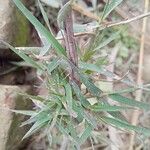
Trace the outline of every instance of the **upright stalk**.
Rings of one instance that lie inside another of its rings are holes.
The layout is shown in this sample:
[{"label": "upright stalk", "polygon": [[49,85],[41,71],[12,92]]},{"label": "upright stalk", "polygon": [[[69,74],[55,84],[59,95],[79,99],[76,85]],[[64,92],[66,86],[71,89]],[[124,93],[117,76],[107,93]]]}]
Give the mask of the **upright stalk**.
[{"label": "upright stalk", "polygon": [[[140,47],[139,62],[138,69],[137,80],[137,84],[141,86],[142,86],[143,82],[142,80],[143,74],[143,67],[144,57],[145,41],[145,36],[147,24],[148,18],[144,18],[143,21],[142,28],[141,43]],[[138,119],[140,115],[141,111],[137,110],[134,110],[132,116],[131,121],[133,126],[134,125],[136,126],[138,123]],[[134,149],[135,139],[135,132],[132,132],[131,136],[130,134],[130,139],[129,150],[133,150]],[[137,89],[135,98],[137,101],[141,101],[143,92],[141,88],[140,90],[138,90]],[[144,13],[147,13],[149,9],[149,0],[145,0]]]},{"label": "upright stalk", "polygon": [[[73,21],[72,14],[72,10],[71,8],[70,13],[67,14],[64,21],[64,37],[65,43],[67,54],[68,57],[71,62],[72,63],[76,66],[78,66],[78,57],[76,48],[75,43],[75,39],[73,29]],[[69,76],[71,81],[75,81],[79,86],[79,81],[76,75],[74,70],[73,69],[72,67],[69,71]],[[63,1],[63,5],[64,5],[68,2],[70,1],[68,0],[61,0]]]}]

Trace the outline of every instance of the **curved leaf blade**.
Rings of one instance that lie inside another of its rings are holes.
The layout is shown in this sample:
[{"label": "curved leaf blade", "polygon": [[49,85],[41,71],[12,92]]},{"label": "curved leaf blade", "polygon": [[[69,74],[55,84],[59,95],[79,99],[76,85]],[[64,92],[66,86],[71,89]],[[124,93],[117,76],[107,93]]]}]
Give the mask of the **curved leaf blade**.
[{"label": "curved leaf blade", "polygon": [[115,111],[113,112],[120,111],[129,109],[133,109],[131,107],[121,106],[113,106],[106,104],[98,104],[97,105],[89,106],[91,107],[89,108],[95,112],[101,112],[106,111],[107,113],[107,111],[111,112]]},{"label": "curved leaf blade", "polygon": [[150,135],[150,129],[142,127],[132,125],[126,122],[122,122],[121,120],[117,120],[113,118],[107,117],[103,117],[100,119],[106,123],[110,124],[118,128],[124,129],[130,131],[134,131],[140,134],[142,134],[147,137],[149,137]]},{"label": "curved leaf blade", "polygon": [[105,7],[103,12],[102,19],[101,20],[107,19],[106,18],[119,4],[124,0],[108,0]]},{"label": "curved leaf blade", "polygon": [[47,41],[51,43],[54,48],[55,48],[57,53],[60,55],[60,54],[66,56],[66,52],[65,50],[55,38],[52,34],[52,33],[47,30],[37,19],[37,18],[33,16],[31,12],[26,8],[20,0],[13,0],[13,1],[15,4],[19,9],[26,17],[34,26],[43,36],[46,36],[44,37],[48,40]]},{"label": "curved leaf blade", "polygon": [[131,106],[139,108],[146,110],[150,110],[150,104],[142,102],[141,102],[131,99],[124,97],[118,94],[112,94],[108,96],[113,100],[118,102],[121,103]]}]

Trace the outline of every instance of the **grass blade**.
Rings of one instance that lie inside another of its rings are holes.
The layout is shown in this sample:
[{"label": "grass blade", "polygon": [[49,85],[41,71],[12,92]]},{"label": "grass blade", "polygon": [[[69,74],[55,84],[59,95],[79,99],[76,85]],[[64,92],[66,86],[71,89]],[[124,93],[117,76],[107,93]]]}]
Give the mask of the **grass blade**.
[{"label": "grass blade", "polygon": [[38,2],[42,15],[45,22],[50,32],[52,33],[49,20],[45,11],[40,1],[41,0],[38,0]]},{"label": "grass blade", "polygon": [[13,1],[15,4],[19,9],[26,17],[34,26],[44,37],[45,35],[45,37],[49,43],[51,43],[54,48],[55,48],[57,53],[58,53],[59,56],[60,54],[66,56],[66,52],[65,50],[59,43],[52,34],[52,33],[49,32],[37,19],[38,18],[35,18],[32,14],[23,4],[20,0],[13,0]]},{"label": "grass blade", "polygon": [[81,80],[84,85],[85,85],[89,92],[91,92],[91,95],[92,93],[95,97],[99,97],[102,92],[99,88],[95,86],[93,82],[86,76],[80,73],[79,74],[80,80]]},{"label": "grass blade", "polygon": [[64,29],[64,21],[67,15],[67,14],[71,12],[71,5],[72,1],[68,1],[60,10],[58,14],[57,21],[58,25],[60,29]]},{"label": "grass blade", "polygon": [[93,129],[93,127],[92,126],[88,124],[88,126],[86,126],[86,128],[82,134],[79,140],[80,144],[80,145],[84,143],[86,141],[89,136],[90,138],[91,133]]},{"label": "grass blade", "polygon": [[146,136],[147,137],[149,137],[150,135],[150,129],[142,127],[134,126],[126,122],[122,122],[121,120],[117,120],[113,118],[107,117],[102,117],[101,119],[106,123],[110,124],[118,128],[125,129],[125,130],[134,131],[140,134],[142,134]]},{"label": "grass blade", "polygon": [[90,106],[90,109],[95,112],[109,111],[112,112],[113,111],[117,112],[115,111],[120,111],[129,109],[133,109],[131,107],[121,106],[113,106],[106,104],[108,105],[104,104],[103,105],[101,104],[95,104],[97,105]]},{"label": "grass blade", "polygon": [[[102,66],[98,66],[95,64],[88,63],[82,62],[80,60],[79,65],[79,67],[82,69],[89,70],[95,72],[96,72],[105,76],[113,79],[118,80],[120,79],[120,77],[110,71],[109,71],[103,67]],[[136,86],[134,85],[136,84],[131,81],[126,77],[127,78],[123,78],[123,79],[119,81],[122,82],[128,85],[133,86],[133,85]]]},{"label": "grass blade", "polygon": [[93,50],[96,51],[104,47],[114,40],[118,37],[121,31],[117,31],[119,32],[116,32],[111,35],[110,36],[110,37],[105,40],[101,43],[99,44],[101,45],[99,45]]},{"label": "grass blade", "polygon": [[72,86],[75,93],[77,97],[80,101],[81,103],[84,107],[88,107],[90,104],[86,99],[82,93],[81,92],[78,86],[75,82],[72,82]]},{"label": "grass blade", "polygon": [[23,139],[24,139],[32,135],[36,132],[42,127],[46,124],[45,123],[49,121],[48,119],[44,119],[40,122],[36,122],[24,136]]},{"label": "grass blade", "polygon": [[106,18],[119,4],[124,0],[108,0],[104,9],[101,20],[107,19]]},{"label": "grass blade", "polygon": [[143,109],[148,111],[149,109],[150,111],[150,104],[142,102],[141,102],[131,99],[124,97],[118,94],[113,94],[108,96],[113,100],[118,102],[121,103],[131,106]]},{"label": "grass blade", "polygon": [[51,74],[52,71],[57,68],[60,64],[60,59],[55,59],[53,60],[48,64],[47,69],[49,74]]},{"label": "grass blade", "polygon": [[20,114],[30,116],[36,115],[38,113],[36,111],[22,110],[10,110],[13,112],[17,114]]},{"label": "grass blade", "polygon": [[[45,37],[46,36],[44,36],[40,33],[38,32],[40,38],[43,44],[43,46],[40,52],[39,56],[43,56],[44,55],[51,50],[51,45],[47,40]],[[40,8],[43,18],[50,32],[52,33],[52,31],[50,25],[49,20],[45,11],[40,1],[41,0],[38,0],[38,4]]]},{"label": "grass blade", "polygon": [[31,58],[26,55],[25,53],[20,50],[15,49],[14,47],[7,43],[3,41],[2,40],[3,44],[4,44],[8,47],[15,53],[19,56],[27,63],[32,65],[32,67],[42,70],[45,68],[44,65],[43,65],[38,62],[38,63]]},{"label": "grass blade", "polygon": [[66,100],[68,105],[71,110],[72,108],[72,91],[71,87],[69,83],[68,82],[65,86],[66,94]]},{"label": "grass blade", "polygon": [[77,116],[76,112],[73,110],[73,100],[72,93],[72,89],[69,83],[68,82],[65,86],[66,95],[67,109],[70,115],[76,118]]}]

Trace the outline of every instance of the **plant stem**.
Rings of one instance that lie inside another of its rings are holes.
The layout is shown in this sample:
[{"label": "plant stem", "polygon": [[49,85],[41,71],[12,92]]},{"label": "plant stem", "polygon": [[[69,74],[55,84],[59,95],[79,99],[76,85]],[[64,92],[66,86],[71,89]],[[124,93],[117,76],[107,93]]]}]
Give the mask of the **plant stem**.
[{"label": "plant stem", "polygon": [[[72,8],[70,12],[70,14],[69,12],[65,18],[64,23],[65,30],[64,28],[64,36],[65,44],[67,52],[67,55],[69,59],[71,62],[72,63],[76,66],[78,66],[78,57],[75,44],[75,40],[73,30],[73,23],[72,12]],[[69,72],[70,80],[73,81],[75,81],[79,86],[79,81],[72,67]],[[68,2],[70,1],[68,0],[63,0],[63,5],[64,5]]]},{"label": "plant stem", "polygon": [[[140,48],[139,61],[138,70],[137,79],[137,83],[138,85],[142,85],[143,83],[142,79],[143,75],[143,65],[144,57],[145,41],[145,36],[147,24],[148,18],[145,18],[143,19],[142,30],[141,43]],[[133,125],[137,125],[138,123],[138,119],[141,112],[138,110],[134,110],[132,116],[131,120],[132,124]],[[134,149],[135,139],[135,132],[132,132],[131,136],[130,134],[130,139],[129,150],[133,150]],[[136,95],[135,98],[137,101],[141,101],[143,92],[141,88],[140,90],[136,91]],[[149,7],[149,0],[145,0],[145,4],[144,11],[145,15],[148,11]]]}]

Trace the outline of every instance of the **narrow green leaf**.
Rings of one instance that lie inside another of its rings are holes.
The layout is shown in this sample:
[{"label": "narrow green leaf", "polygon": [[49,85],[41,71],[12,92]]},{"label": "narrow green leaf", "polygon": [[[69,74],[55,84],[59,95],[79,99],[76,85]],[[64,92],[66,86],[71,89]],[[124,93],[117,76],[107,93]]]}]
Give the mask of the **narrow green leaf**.
[{"label": "narrow green leaf", "polygon": [[68,131],[69,130],[71,135],[74,140],[75,143],[78,143],[79,141],[79,140],[75,127],[74,128],[73,123],[74,122],[70,121],[67,127],[68,127]]},{"label": "narrow green leaf", "polygon": [[57,127],[60,131],[61,132],[63,133],[61,134],[67,135],[68,138],[72,141],[74,141],[72,137],[70,136],[69,131],[65,128],[59,123],[57,121],[56,127],[57,125]]},{"label": "narrow green leaf", "polygon": [[[97,66],[96,64],[92,64],[83,62],[79,62],[79,67],[82,69],[93,71],[101,74],[107,77],[114,79],[118,79],[118,81],[120,77],[119,77],[115,74],[109,71],[103,67],[101,66]],[[123,78],[123,79],[119,81],[122,82],[126,84],[132,86],[136,84],[134,83],[127,78]]]},{"label": "narrow green leaf", "polygon": [[71,87],[69,83],[68,82],[65,86],[66,93],[66,97],[67,103],[71,110],[72,108],[72,91]]},{"label": "narrow green leaf", "polygon": [[94,55],[96,51],[91,50],[87,50],[84,54],[82,58],[80,59],[86,62],[90,60],[93,55]]},{"label": "narrow green leaf", "polygon": [[79,77],[83,84],[85,85],[89,92],[92,92],[90,93],[97,97],[99,97],[100,96],[102,92],[99,88],[95,86],[93,82],[86,76],[80,73],[79,72]]},{"label": "narrow green leaf", "polygon": [[65,84],[66,98],[67,105],[67,109],[70,115],[76,118],[77,116],[76,112],[73,110],[73,101],[72,103],[73,99],[72,94],[72,89],[69,83]]},{"label": "narrow green leaf", "polygon": [[30,136],[40,129],[44,126],[47,125],[47,124],[52,118],[49,113],[48,115],[47,112],[42,112],[42,114],[37,115],[36,118],[37,119],[34,124],[30,129],[25,135],[23,138],[24,139]]},{"label": "narrow green leaf", "polygon": [[107,2],[103,12],[101,20],[107,19],[105,18],[120,4],[123,0],[107,0]]},{"label": "narrow green leaf", "polygon": [[[51,44],[47,41],[46,37],[42,35],[42,34],[38,32],[38,33],[43,45],[41,46],[43,46],[40,52],[39,56],[43,56],[44,55],[52,49],[51,46]],[[45,11],[40,1],[41,0],[38,0],[38,2],[42,15],[47,26],[50,32],[52,33],[52,31],[50,25],[49,20]]]},{"label": "narrow green leaf", "polygon": [[17,50],[21,50],[22,51],[26,54],[28,55],[29,54],[34,54],[38,55],[39,53],[42,49],[42,47],[16,47]]},{"label": "narrow green leaf", "polygon": [[72,86],[75,93],[77,97],[80,101],[81,103],[84,107],[88,107],[90,104],[86,99],[83,94],[82,94],[80,89],[76,83],[74,82],[72,82]]},{"label": "narrow green leaf", "polygon": [[131,107],[121,106],[113,106],[106,104],[108,105],[104,104],[96,104],[94,105],[89,107],[92,111],[96,112],[107,111],[112,112],[113,111],[117,112],[115,111],[120,111],[129,109],[133,109]]},{"label": "narrow green leaf", "polygon": [[66,17],[68,14],[69,13],[71,12],[71,1],[68,1],[60,10],[58,14],[57,21],[59,28],[64,30],[64,21]]},{"label": "narrow green leaf", "polygon": [[45,125],[46,125],[46,123],[50,120],[48,118],[44,118],[44,119],[36,122],[24,136],[23,139],[24,139],[32,135],[40,129]]},{"label": "narrow green leaf", "polygon": [[84,143],[87,139],[87,138],[91,136],[91,131],[92,133],[93,127],[92,126],[88,124],[86,127],[86,128],[79,139],[80,145]]},{"label": "narrow green leaf", "polygon": [[94,127],[98,126],[97,125],[96,120],[93,116],[91,116],[85,112],[83,108],[82,107],[82,106],[76,104],[78,103],[73,103],[73,108],[78,114],[78,116],[81,122],[84,118],[89,124],[90,124]]},{"label": "narrow green leaf", "polygon": [[45,102],[42,102],[36,99],[37,100],[30,98],[36,107],[41,109],[45,109],[48,108],[46,109],[50,108],[45,104],[43,103]]},{"label": "narrow green leaf", "polygon": [[101,21],[103,21],[105,19],[104,16],[105,15],[109,5],[110,1],[111,0],[107,0],[107,1],[104,8],[101,18],[100,22]]},{"label": "narrow green leaf", "polygon": [[77,118],[76,119],[80,122],[84,119],[83,115],[79,112],[82,111],[81,107],[82,107],[79,101],[77,101],[73,100],[73,109],[77,114]]},{"label": "narrow green leaf", "polygon": [[105,122],[114,126],[118,128],[120,128],[131,131],[134,131],[140,134],[142,134],[147,137],[149,137],[150,135],[150,129],[142,127],[134,126],[128,123],[124,122],[120,121],[122,120],[117,120],[113,118],[107,117],[102,117],[101,119]]},{"label": "narrow green leaf", "polygon": [[83,62],[80,61],[79,63],[79,67],[82,69],[88,70],[100,73],[105,71],[103,67],[99,66],[98,66],[94,64]]},{"label": "narrow green leaf", "polygon": [[37,114],[35,116],[31,116],[30,118],[25,121],[21,123],[20,127],[27,126],[25,125],[30,125],[34,123],[35,123]]},{"label": "narrow green leaf", "polygon": [[65,56],[66,56],[66,52],[65,50],[55,38],[40,22],[36,19],[28,9],[24,6],[20,0],[13,0],[15,4],[19,9],[26,17],[35,27],[47,40],[47,41],[51,43],[52,45],[56,50],[56,51],[59,55],[61,54]]},{"label": "narrow green leaf", "polygon": [[95,117],[91,115],[86,113],[87,112],[81,111],[81,113],[87,122],[91,125],[92,125],[93,128],[96,128],[97,127],[97,123]]},{"label": "narrow green leaf", "polygon": [[55,114],[52,120],[51,124],[49,128],[50,131],[53,129],[56,124],[58,115],[59,115],[61,108],[60,106],[57,106]]},{"label": "narrow green leaf", "polygon": [[10,110],[13,112],[19,114],[30,116],[36,115],[38,113],[36,111],[22,110]]},{"label": "narrow green leaf", "polygon": [[108,111],[108,115],[109,114],[113,117],[119,120],[121,120],[125,122],[128,122],[124,115],[119,111],[111,111],[113,112]]},{"label": "narrow green leaf", "polygon": [[110,43],[118,37],[119,37],[119,35],[121,31],[117,31],[119,32],[116,32],[110,35],[109,38],[108,38],[98,45],[94,50],[95,51],[96,51],[104,47]]},{"label": "narrow green leaf", "polygon": [[38,69],[43,70],[45,67],[41,64],[38,62],[38,63],[31,58],[29,57],[20,50],[15,49],[14,47],[7,43],[3,41],[2,41],[6,46],[10,48],[13,52],[20,56],[24,61],[32,65],[32,67],[34,67]]},{"label": "narrow green leaf", "polygon": [[133,87],[135,88],[128,88],[119,90],[113,91],[109,93],[108,94],[108,95],[113,94],[121,94],[134,92],[140,88],[137,87]]},{"label": "narrow green leaf", "polygon": [[42,15],[47,26],[49,30],[50,32],[51,30],[51,34],[52,33],[49,20],[45,11],[40,1],[41,0],[38,0],[38,2]]},{"label": "narrow green leaf", "polygon": [[[68,62],[71,63],[68,65],[72,65],[71,66],[77,74],[82,82],[87,88],[89,92],[91,92],[94,96],[99,97],[102,92],[98,87],[96,87],[90,78],[82,73],[79,69],[80,68],[77,68],[72,62]],[[74,88],[75,90],[78,89],[77,96],[80,90],[79,88]]]},{"label": "narrow green leaf", "polygon": [[40,96],[35,96],[23,93],[20,93],[18,94],[27,98],[37,100],[42,102],[46,100],[46,99]]},{"label": "narrow green leaf", "polygon": [[30,125],[28,124],[34,123],[41,118],[44,118],[42,117],[47,116],[47,112],[43,111],[40,111],[38,112],[30,117],[30,118],[23,122],[22,121],[21,127],[25,126],[26,125]]},{"label": "narrow green leaf", "polygon": [[60,64],[60,59],[55,59],[53,60],[48,64],[47,69],[49,74],[51,74],[52,71],[57,68]]},{"label": "narrow green leaf", "polygon": [[118,94],[112,94],[108,96],[113,100],[127,105],[139,108],[146,110],[150,110],[150,104],[142,102],[141,102],[131,99],[124,97]]}]

